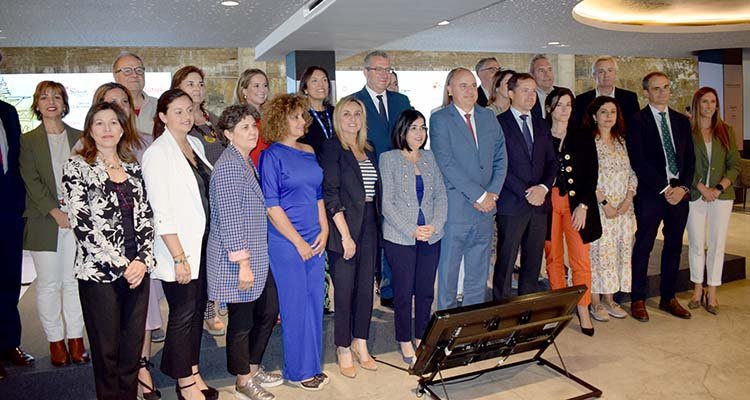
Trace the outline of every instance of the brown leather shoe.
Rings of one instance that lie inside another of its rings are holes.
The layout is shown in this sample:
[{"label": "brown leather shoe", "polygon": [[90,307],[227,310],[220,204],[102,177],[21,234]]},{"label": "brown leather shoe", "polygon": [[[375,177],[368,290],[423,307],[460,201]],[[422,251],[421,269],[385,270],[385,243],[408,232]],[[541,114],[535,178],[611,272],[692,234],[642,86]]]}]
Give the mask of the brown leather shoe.
[{"label": "brown leather shoe", "polygon": [[644,300],[631,301],[631,313],[632,317],[641,322],[649,322],[649,317]]},{"label": "brown leather shoe", "polygon": [[50,361],[53,366],[65,366],[68,362],[68,353],[67,349],[63,340],[50,343]]},{"label": "brown leather shoe", "polygon": [[35,360],[33,356],[28,353],[17,347],[2,353],[2,359],[8,361],[9,361],[15,365],[20,366],[26,366],[28,367],[33,365]]},{"label": "brown leather shoe", "polygon": [[663,310],[668,312],[674,316],[685,319],[691,319],[691,313],[680,305],[676,298],[671,298],[668,302],[659,304],[659,309]]},{"label": "brown leather shoe", "polygon": [[68,339],[68,345],[70,352],[71,361],[76,364],[80,364],[89,362],[89,356],[85,349],[82,337],[74,339]]}]

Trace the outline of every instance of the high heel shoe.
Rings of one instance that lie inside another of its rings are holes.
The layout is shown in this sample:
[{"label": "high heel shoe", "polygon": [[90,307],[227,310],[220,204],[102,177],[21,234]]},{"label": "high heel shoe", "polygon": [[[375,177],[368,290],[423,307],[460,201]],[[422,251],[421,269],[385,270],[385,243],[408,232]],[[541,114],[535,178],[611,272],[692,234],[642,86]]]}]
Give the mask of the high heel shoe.
[{"label": "high heel shoe", "polygon": [[175,389],[177,397],[178,400],[186,400],[186,399],[182,394],[181,390],[189,388],[197,384],[195,383],[197,382],[191,382],[193,383],[187,385],[183,387],[180,386],[179,383],[176,384]]},{"label": "high heel shoe", "polygon": [[705,298],[704,307],[706,311],[714,315],[718,315],[719,314],[718,305],[711,305],[709,302],[707,294],[706,294]]},{"label": "high heel shoe", "polygon": [[581,324],[581,319],[580,315],[576,310],[576,315],[578,318],[580,328],[582,333],[590,337],[594,336],[595,330],[593,326],[590,328],[584,328]]},{"label": "high heel shoe", "polygon": [[399,351],[402,357],[402,359],[404,362],[405,363],[411,365],[413,364],[415,360],[415,356],[414,355],[410,356],[406,356],[403,351],[403,349],[400,342],[399,343]]},{"label": "high heel shoe", "polygon": [[[139,385],[142,386],[142,398],[145,400],[161,400],[161,394],[159,390],[153,384],[149,385],[147,384],[139,378],[137,380]],[[150,370],[153,365],[148,358],[142,357],[139,361],[140,369],[145,369],[150,375]]]},{"label": "high heel shoe", "polygon": [[354,359],[359,363],[362,368],[368,370],[372,371],[376,371],[377,369],[377,365],[372,357],[371,357],[367,360],[363,360],[359,353],[352,346],[351,351]]},{"label": "high heel shoe", "polygon": [[[203,394],[205,398],[205,400],[218,400],[219,396],[219,392],[214,388],[211,387],[206,384],[207,389],[200,389]],[[193,372],[193,376],[196,376],[200,374],[199,370],[194,373]]]},{"label": "high heel shoe", "polygon": [[340,373],[344,376],[348,378],[356,378],[356,368],[353,364],[353,359],[351,367],[346,367],[342,366],[341,359],[341,355],[343,352],[338,347],[336,350],[338,368]]}]

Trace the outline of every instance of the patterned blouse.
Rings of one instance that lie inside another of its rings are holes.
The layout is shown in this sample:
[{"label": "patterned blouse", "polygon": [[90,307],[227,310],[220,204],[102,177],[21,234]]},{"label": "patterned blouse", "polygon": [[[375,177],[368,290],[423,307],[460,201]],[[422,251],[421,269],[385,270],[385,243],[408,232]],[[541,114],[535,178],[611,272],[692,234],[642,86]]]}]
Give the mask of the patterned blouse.
[{"label": "patterned blouse", "polygon": [[[93,165],[89,164],[79,155],[73,155],[63,167],[63,195],[68,208],[70,223],[77,239],[77,248],[74,272],[77,279],[94,281],[101,283],[110,283],[120,278],[131,261],[125,255],[124,231],[122,221],[122,213],[117,193],[112,186],[106,183],[109,179],[105,164],[99,159]],[[154,233],[152,220],[153,212],[148,201],[139,163],[121,163],[128,177],[129,187],[132,191],[133,207],[133,222],[137,251],[135,259],[144,263],[150,273],[156,264],[153,251]]]}]

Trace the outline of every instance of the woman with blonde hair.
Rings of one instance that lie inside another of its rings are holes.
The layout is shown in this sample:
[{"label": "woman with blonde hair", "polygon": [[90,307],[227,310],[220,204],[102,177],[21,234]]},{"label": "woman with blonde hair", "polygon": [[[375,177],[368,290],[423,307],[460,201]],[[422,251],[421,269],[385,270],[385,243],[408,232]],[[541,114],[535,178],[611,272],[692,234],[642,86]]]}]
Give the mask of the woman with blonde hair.
[{"label": "woman with blonde hair", "polygon": [[[239,77],[235,89],[233,102],[236,104],[247,104],[251,106],[262,115],[263,113],[263,106],[269,98],[269,81],[265,72],[256,68],[251,68],[243,71]],[[259,167],[260,154],[268,147],[268,143],[266,142],[262,131],[256,146],[252,151],[250,156],[255,166]],[[257,120],[257,129],[261,130],[261,121]]]},{"label": "woman with blonde hair", "polygon": [[352,357],[357,359],[364,369],[377,370],[376,365],[367,348],[373,301],[372,285],[378,252],[380,212],[379,205],[380,180],[374,148],[367,140],[366,112],[364,104],[354,96],[347,96],[339,101],[334,112],[335,135],[324,142],[321,158],[324,175],[324,197],[330,225],[336,227],[329,232],[328,249],[334,287],[335,329],[335,340],[339,369],[342,375],[351,378],[357,376]]}]

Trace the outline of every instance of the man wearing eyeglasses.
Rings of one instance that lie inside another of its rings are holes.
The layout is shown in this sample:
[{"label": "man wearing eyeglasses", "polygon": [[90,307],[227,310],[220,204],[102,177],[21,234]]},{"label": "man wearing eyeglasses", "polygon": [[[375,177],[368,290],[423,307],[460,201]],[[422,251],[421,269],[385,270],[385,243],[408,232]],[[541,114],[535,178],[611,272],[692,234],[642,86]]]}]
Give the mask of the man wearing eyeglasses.
[{"label": "man wearing eyeglasses", "polygon": [[152,134],[153,126],[153,119],[156,113],[157,99],[149,96],[143,91],[145,84],[145,69],[142,59],[137,55],[123,50],[118,56],[113,63],[113,73],[115,81],[128,89],[131,95],[136,115],[136,124],[138,131],[143,133]]},{"label": "man wearing eyeglasses", "polygon": [[488,100],[491,95],[493,77],[495,73],[501,69],[500,65],[495,57],[486,57],[488,58],[483,58],[478,61],[475,67],[475,71],[479,77],[481,83],[480,87],[477,88],[478,96],[476,104],[482,107],[486,107],[488,104]]},{"label": "man wearing eyeglasses", "polygon": [[[367,119],[367,138],[374,144],[377,159],[381,153],[392,150],[391,133],[401,113],[405,110],[412,108],[408,96],[387,90],[393,70],[390,59],[385,52],[377,50],[365,55],[363,71],[366,78],[366,87],[353,95],[365,104]],[[393,307],[393,292],[390,285],[391,273],[390,268],[385,258],[381,256],[382,264],[376,266],[376,279],[379,283],[380,291],[381,305],[391,308]]]}]

